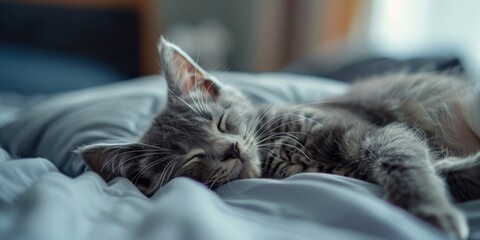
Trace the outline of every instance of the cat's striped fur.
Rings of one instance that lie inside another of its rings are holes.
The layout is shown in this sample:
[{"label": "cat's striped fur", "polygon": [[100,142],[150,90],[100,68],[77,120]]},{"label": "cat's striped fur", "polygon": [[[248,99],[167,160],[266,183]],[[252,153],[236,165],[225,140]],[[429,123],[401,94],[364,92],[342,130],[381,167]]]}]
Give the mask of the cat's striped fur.
[{"label": "cat's striped fur", "polygon": [[283,178],[302,172],[322,172],[356,178],[378,184],[383,187],[387,200],[441,229],[452,238],[465,238],[468,234],[468,227],[464,216],[450,203],[448,189],[458,201],[479,198],[480,168],[480,145],[478,120],[480,110],[477,106],[479,95],[470,90],[468,81],[454,75],[431,73],[411,74],[401,73],[382,76],[357,83],[344,95],[318,103],[290,106],[254,106],[239,92],[223,84],[203,70],[176,46],[162,39],[160,50],[162,66],[170,91],[167,108],[156,117],[151,127],[137,143],[117,145],[95,145],[84,148],[82,154],[88,165],[107,180],[117,176],[127,177],[143,192],[148,196],[152,195],[157,189],[174,177],[186,176],[212,187],[237,179],[254,177]]},{"label": "cat's striped fur", "polygon": [[265,137],[259,139],[269,145],[269,151],[263,154],[266,161],[262,161],[262,168],[266,177],[282,178],[299,172],[316,171],[341,175],[368,180],[357,168],[361,156],[360,143],[371,133],[394,123],[400,128],[405,128],[414,133],[428,145],[428,149],[433,158],[437,160],[452,156],[466,157],[479,151],[480,141],[463,119],[460,106],[466,101],[471,101],[472,93],[468,88],[467,80],[451,75],[427,72],[418,74],[395,73],[355,84],[345,95],[319,103],[288,107],[275,107],[267,106],[259,109],[253,115],[264,115],[260,122],[258,132],[263,132]]}]

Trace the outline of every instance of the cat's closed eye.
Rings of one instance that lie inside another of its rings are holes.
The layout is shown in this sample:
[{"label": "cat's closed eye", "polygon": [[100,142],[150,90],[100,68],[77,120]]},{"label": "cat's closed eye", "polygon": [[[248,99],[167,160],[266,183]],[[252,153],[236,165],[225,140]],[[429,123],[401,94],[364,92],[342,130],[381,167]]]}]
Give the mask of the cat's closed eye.
[{"label": "cat's closed eye", "polygon": [[203,154],[197,154],[192,156],[187,160],[190,161],[196,159],[201,159],[205,157],[205,155]]},{"label": "cat's closed eye", "polygon": [[225,133],[227,131],[226,120],[225,114],[222,114],[219,119],[218,122],[217,127],[220,132]]}]

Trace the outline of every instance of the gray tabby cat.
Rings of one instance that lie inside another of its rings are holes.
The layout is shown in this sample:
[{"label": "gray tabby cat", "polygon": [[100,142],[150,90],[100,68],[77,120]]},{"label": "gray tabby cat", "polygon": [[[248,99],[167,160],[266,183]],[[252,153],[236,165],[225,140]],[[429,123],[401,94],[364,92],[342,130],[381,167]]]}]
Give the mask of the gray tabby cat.
[{"label": "gray tabby cat", "polygon": [[395,74],[357,83],[346,94],[322,103],[293,106],[253,106],[242,93],[222,83],[202,69],[176,46],[162,39],[159,48],[162,68],[169,87],[168,103],[166,109],[157,116],[150,127],[137,143],[110,145],[92,145],[82,149],[82,155],[89,167],[107,180],[120,176],[130,179],[145,195],[150,196],[163,185],[173,178],[183,176],[191,178],[213,187],[238,179],[263,177],[268,178],[284,178],[301,172],[321,172],[351,177],[378,184],[383,187],[387,200],[441,229],[453,239],[465,239],[468,235],[468,228],[464,215],[449,202],[448,184],[450,191],[457,200],[466,200],[478,198],[480,164],[480,139],[470,126],[476,126],[476,105],[466,81],[457,77],[432,73],[412,74]]}]

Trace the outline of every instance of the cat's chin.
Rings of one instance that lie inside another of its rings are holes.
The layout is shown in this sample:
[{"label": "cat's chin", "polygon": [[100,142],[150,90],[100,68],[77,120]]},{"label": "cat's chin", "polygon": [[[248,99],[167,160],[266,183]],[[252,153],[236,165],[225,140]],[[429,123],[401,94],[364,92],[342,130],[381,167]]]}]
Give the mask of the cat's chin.
[{"label": "cat's chin", "polygon": [[260,177],[261,175],[260,166],[260,162],[258,158],[255,158],[251,159],[242,163],[242,165],[243,165],[240,173],[239,174],[238,179],[255,178]]},{"label": "cat's chin", "polygon": [[252,158],[254,159],[243,160],[239,160],[239,159],[235,160],[235,165],[231,171],[228,178],[230,182],[231,181],[242,179],[253,178],[260,177],[260,163],[258,159],[256,158]]}]

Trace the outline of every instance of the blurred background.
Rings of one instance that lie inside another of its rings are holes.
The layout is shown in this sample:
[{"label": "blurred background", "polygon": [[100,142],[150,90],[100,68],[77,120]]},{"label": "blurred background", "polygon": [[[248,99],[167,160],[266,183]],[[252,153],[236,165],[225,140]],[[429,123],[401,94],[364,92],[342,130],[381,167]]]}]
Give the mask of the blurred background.
[{"label": "blurred background", "polygon": [[349,81],[383,72],[403,69],[415,71],[427,68],[462,71],[474,77],[480,76],[480,1],[474,0],[264,0],[39,0],[0,0],[0,91],[10,91],[26,94],[53,93],[122,81],[159,72],[156,45],[160,33],[180,46],[208,71],[290,72],[328,77],[344,81]]}]

